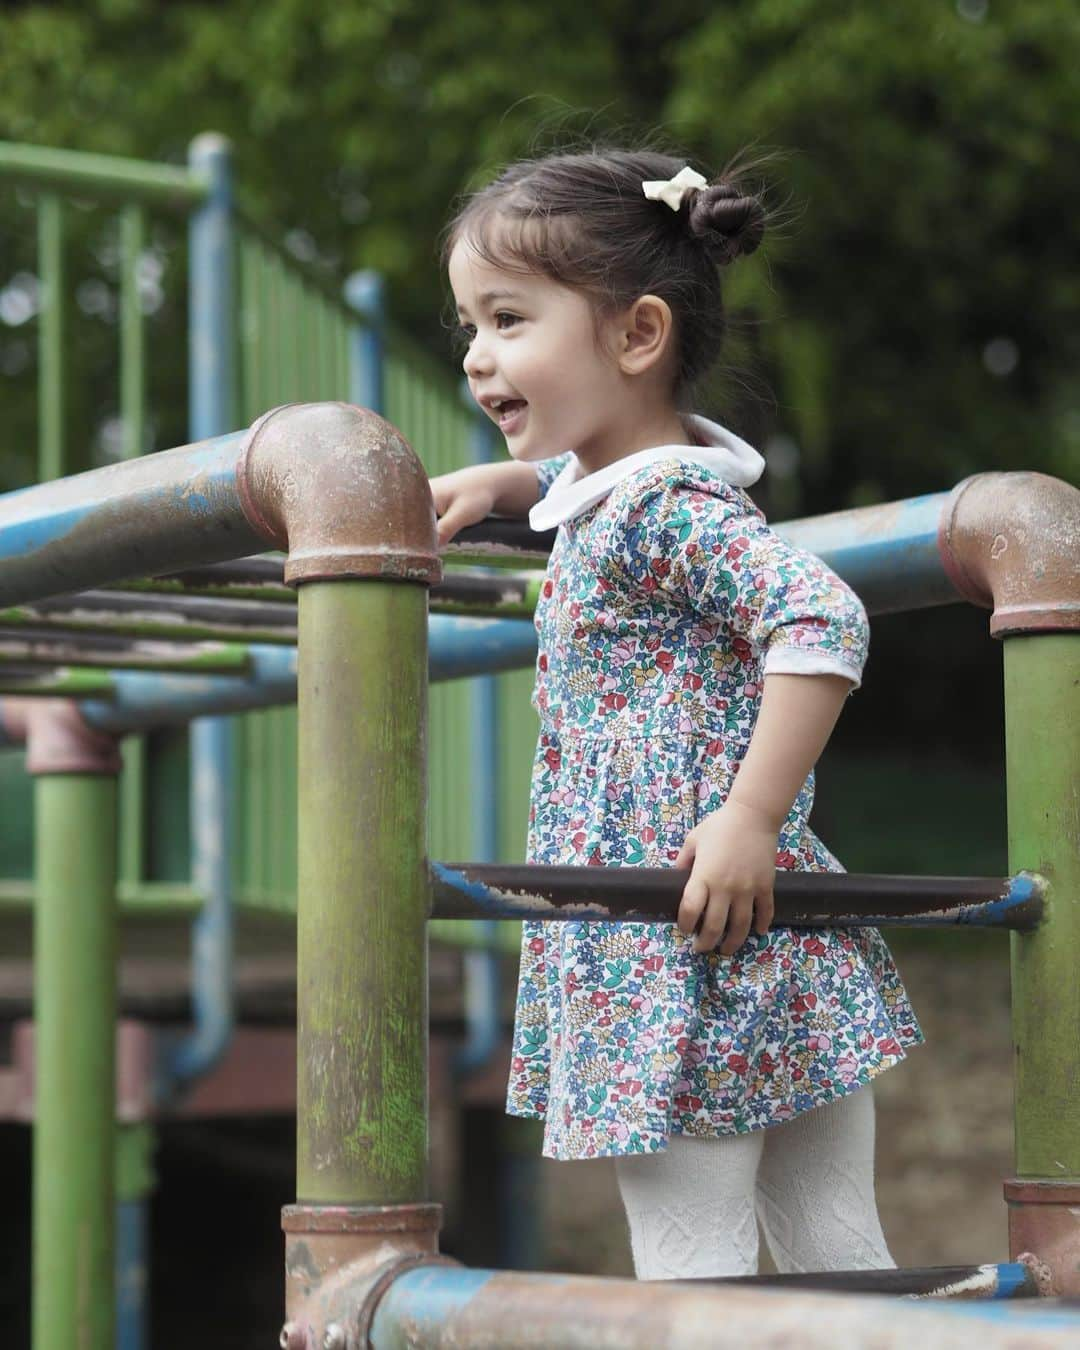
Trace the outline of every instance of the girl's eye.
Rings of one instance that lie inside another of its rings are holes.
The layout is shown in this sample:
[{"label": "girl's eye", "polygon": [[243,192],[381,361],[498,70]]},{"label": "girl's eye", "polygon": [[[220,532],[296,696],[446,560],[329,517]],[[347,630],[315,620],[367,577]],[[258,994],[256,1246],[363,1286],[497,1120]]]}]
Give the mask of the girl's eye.
[{"label": "girl's eye", "polygon": [[476,335],[476,329],[475,325],[463,323],[459,323],[456,330],[455,336],[457,343],[469,344],[473,341]]},{"label": "girl's eye", "polygon": [[505,329],[511,327],[520,321],[520,317],[512,313],[504,311],[500,311],[495,314],[496,327],[500,329]]}]

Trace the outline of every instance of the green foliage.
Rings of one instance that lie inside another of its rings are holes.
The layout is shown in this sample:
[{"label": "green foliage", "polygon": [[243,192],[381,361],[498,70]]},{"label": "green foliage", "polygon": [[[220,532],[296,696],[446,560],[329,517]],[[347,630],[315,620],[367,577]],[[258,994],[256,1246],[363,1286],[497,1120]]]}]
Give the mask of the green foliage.
[{"label": "green foliage", "polygon": [[775,479],[784,509],[817,510],[944,487],[977,468],[1030,466],[1076,479],[1080,470],[1080,391],[1076,380],[1080,286],[1075,265],[1080,182],[1072,171],[1080,128],[1074,76],[1080,45],[1080,11],[1057,0],[909,0],[903,5],[852,5],[833,0],[670,0],[662,6],[460,0],[453,7],[408,0],[227,0],[165,4],[144,0],[15,4],[0,12],[0,138],[182,162],[191,136],[210,127],[231,136],[247,201],[336,278],[357,265],[381,267],[390,279],[394,313],[432,348],[442,349],[437,238],[456,194],[510,158],[551,142],[565,122],[584,135],[656,127],[707,165],[719,166],[746,143],[784,152],[768,172],[779,225],[760,257],[733,270],[729,292],[733,373],[711,393],[725,414],[760,440],[786,436],[794,475]]}]

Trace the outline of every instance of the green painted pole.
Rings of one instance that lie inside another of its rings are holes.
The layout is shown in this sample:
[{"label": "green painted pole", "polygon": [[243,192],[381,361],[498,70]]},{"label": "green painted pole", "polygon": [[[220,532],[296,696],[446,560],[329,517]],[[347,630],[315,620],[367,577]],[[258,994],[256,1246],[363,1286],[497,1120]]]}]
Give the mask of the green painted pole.
[{"label": "green painted pole", "polygon": [[64,209],[60,198],[52,194],[43,194],[38,201],[38,262],[40,293],[38,349],[38,393],[39,415],[38,481],[47,481],[63,476],[65,464],[64,298]]},{"label": "green painted pole", "polygon": [[1013,1029],[1015,1044],[1015,1140],[1017,1176],[1056,1182],[1080,1182],[1080,919],[1080,632],[1014,636],[1005,640],[1005,696],[1010,870],[1025,868],[1046,876],[1050,886],[1046,917],[1034,933],[1012,936]]},{"label": "green painted pole", "polygon": [[36,1081],[33,1200],[33,1350],[112,1350],[114,1331],[114,1135],[117,786],[114,773],[41,773],[35,783],[35,1041]]},{"label": "green painted pole", "polygon": [[139,271],[146,238],[145,214],[141,206],[133,203],[125,206],[121,215],[120,381],[120,405],[123,428],[122,454],[126,459],[142,454],[146,449],[146,375],[144,322],[139,291]]},{"label": "green painted pole", "polygon": [[427,698],[426,624],[428,591],[424,585],[371,579],[305,583],[299,589],[298,1030],[297,1185],[299,1204],[390,1205],[421,1201],[426,1191],[427,1113],[427,908],[425,737]]}]

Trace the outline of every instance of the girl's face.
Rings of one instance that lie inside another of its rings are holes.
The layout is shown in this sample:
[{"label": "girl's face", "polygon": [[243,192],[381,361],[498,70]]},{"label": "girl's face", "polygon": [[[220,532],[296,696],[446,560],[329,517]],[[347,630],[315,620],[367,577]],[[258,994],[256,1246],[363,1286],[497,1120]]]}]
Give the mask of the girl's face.
[{"label": "girl's face", "polygon": [[605,342],[607,325],[597,319],[591,304],[583,295],[538,274],[504,270],[483,260],[465,241],[458,241],[450,256],[448,270],[460,322],[469,346],[463,364],[472,396],[505,436],[510,454],[519,461],[538,461],[573,449],[584,462],[605,463],[620,452],[621,425],[618,411],[625,388],[620,366]]}]

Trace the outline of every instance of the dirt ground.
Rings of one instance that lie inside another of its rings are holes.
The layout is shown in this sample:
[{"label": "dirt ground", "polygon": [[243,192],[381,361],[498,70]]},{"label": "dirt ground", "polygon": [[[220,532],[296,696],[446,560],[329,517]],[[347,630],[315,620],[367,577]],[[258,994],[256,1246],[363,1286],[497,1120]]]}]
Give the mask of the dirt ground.
[{"label": "dirt ground", "polygon": [[[1002,1182],[1012,1169],[1012,1102],[1007,939],[965,935],[953,942],[921,938],[893,941],[893,948],[922,1024],[927,1044],[912,1051],[906,1062],[877,1079],[877,1194],[884,1230],[898,1266],[965,1264],[1006,1260],[1008,1253]],[[547,1200],[547,1263],[551,1268],[601,1274],[633,1273],[611,1164],[603,1162],[542,1164]]]}]

